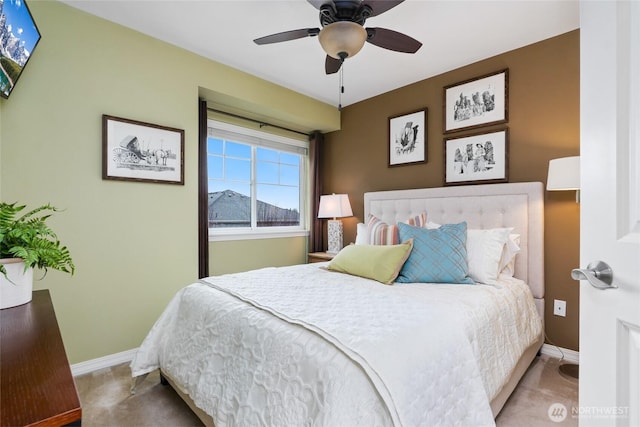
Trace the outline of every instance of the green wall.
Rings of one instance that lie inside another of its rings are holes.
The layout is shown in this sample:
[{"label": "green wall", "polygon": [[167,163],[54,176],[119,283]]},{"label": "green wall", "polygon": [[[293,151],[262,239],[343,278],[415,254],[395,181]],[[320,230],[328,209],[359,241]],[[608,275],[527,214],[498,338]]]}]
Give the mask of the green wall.
[{"label": "green wall", "polygon": [[[54,1],[31,1],[29,5],[43,37],[9,100],[0,100],[0,194],[5,202],[18,201],[34,206],[49,202],[65,211],[51,220],[51,224],[72,253],[78,271],[73,277],[54,271],[34,284],[35,289],[50,288],[70,363],[77,363],[137,347],[177,289],[197,280],[197,179],[198,97],[204,96],[217,106],[269,118],[275,123],[288,124],[306,132],[315,129],[326,131],[339,129],[339,114],[335,108],[133,31]],[[185,186],[111,181],[101,180],[101,114],[107,114],[185,130]],[[254,268],[254,260],[270,252],[269,263],[281,265],[305,261],[306,238],[214,243],[213,264],[226,271]]]},{"label": "green wall", "polygon": [[255,240],[251,241],[241,240],[226,242],[211,242],[210,247],[210,275],[217,275],[253,269],[305,263],[307,259],[308,244],[306,237],[294,237],[292,238],[279,238]]}]

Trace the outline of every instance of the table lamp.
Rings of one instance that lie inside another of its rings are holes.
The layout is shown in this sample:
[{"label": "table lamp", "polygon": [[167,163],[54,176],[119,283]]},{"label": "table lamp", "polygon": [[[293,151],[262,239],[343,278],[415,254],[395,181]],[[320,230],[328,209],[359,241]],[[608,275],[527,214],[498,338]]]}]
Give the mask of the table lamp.
[{"label": "table lamp", "polygon": [[321,195],[318,213],[318,218],[333,218],[328,221],[328,253],[337,253],[343,248],[343,228],[342,221],[336,218],[348,217],[353,215],[347,194],[334,194],[330,195]]}]

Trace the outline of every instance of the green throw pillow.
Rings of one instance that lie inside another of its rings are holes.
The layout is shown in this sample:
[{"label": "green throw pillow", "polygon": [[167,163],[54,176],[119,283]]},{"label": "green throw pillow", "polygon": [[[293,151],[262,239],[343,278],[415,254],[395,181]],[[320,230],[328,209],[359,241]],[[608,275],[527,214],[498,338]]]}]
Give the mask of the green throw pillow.
[{"label": "green throw pillow", "polygon": [[335,271],[372,279],[385,284],[391,284],[398,275],[400,270],[410,254],[413,246],[413,239],[409,239],[401,244],[395,245],[350,245],[342,249],[333,259],[328,266],[329,270]]}]

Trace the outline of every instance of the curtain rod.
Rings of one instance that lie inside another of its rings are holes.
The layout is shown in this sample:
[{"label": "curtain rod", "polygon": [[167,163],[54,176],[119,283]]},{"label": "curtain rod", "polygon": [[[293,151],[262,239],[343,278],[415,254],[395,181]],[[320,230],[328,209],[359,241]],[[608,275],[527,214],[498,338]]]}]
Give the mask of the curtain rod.
[{"label": "curtain rod", "polygon": [[306,136],[307,136],[308,138],[309,134],[295,130],[284,127],[277,125],[275,125],[261,121],[246,117],[223,111],[207,107],[207,110],[236,118],[253,122],[259,124],[261,128],[265,126],[272,127],[291,132]]}]

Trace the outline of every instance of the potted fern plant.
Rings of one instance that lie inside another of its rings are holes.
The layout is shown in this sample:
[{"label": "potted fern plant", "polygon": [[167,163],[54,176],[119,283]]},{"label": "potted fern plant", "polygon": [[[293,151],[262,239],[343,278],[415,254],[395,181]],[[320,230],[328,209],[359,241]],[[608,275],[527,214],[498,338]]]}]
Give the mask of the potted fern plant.
[{"label": "potted fern plant", "polygon": [[27,206],[0,202],[0,309],[8,308],[27,303],[31,300],[33,280],[33,268],[43,269],[45,276],[49,268],[73,274],[75,267],[68,249],[60,243],[57,236],[45,221],[58,210],[49,204],[44,205],[32,210],[23,212]]}]

